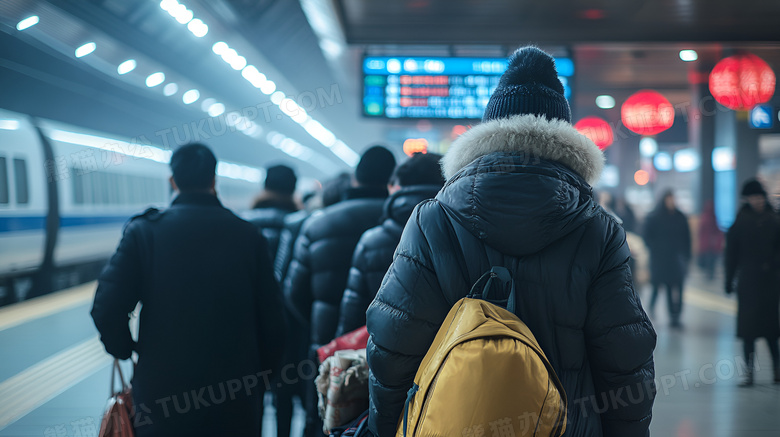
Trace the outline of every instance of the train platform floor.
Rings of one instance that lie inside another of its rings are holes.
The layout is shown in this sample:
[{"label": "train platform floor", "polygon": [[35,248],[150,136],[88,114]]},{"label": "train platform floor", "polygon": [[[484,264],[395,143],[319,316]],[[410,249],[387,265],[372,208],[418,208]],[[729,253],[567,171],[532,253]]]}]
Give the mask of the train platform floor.
[{"label": "train platform floor", "polygon": [[[722,294],[719,280],[709,282],[694,273],[686,283],[682,330],[669,327],[664,298],[659,298],[653,321],[659,336],[655,357],[658,391],[651,428],[651,435],[686,437],[777,437],[780,433],[780,385],[774,385],[768,349],[761,341],[757,348],[758,369],[754,387],[738,387],[745,368],[741,355],[741,343],[734,337],[736,308],[735,300]],[[104,351],[89,315],[95,284],[91,283],[0,309],[0,429],[0,436],[96,437],[108,396],[111,359]],[[272,407],[267,404],[263,436],[275,436],[275,426]],[[303,412],[297,405],[292,434],[298,436],[302,433]],[[648,289],[640,293],[647,307]]]}]

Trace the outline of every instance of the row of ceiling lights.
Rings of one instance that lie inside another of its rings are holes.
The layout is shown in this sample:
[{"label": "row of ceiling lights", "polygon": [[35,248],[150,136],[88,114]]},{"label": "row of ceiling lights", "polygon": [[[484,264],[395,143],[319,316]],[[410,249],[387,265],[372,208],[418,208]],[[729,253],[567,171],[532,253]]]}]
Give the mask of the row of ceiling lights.
[{"label": "row of ceiling lights", "polygon": [[[276,84],[262,73],[254,66],[248,63],[247,59],[222,40],[212,45],[212,51],[217,55],[233,69],[241,72],[243,78],[264,94],[270,96],[271,102],[280,108],[281,112],[300,125],[315,139],[330,150],[339,158],[350,166],[356,165],[359,159],[359,155],[340,140],[328,129],[309,115],[303,108],[277,88]],[[195,19],[192,12],[176,0],[162,0],[159,6],[180,23],[190,25]],[[211,116],[214,112],[218,115],[224,112],[224,105],[219,104],[214,110],[207,110]],[[207,33],[207,26],[199,19],[197,27],[205,26]],[[308,149],[296,142],[298,148]],[[309,154],[297,154],[297,157],[305,156]]]},{"label": "row of ceiling lights", "polygon": [[[336,138],[334,134],[308,115],[295,101],[287,97],[280,91],[276,91],[276,84],[268,79],[253,66],[247,66],[245,57],[239,55],[224,42],[219,42],[212,47],[215,53],[221,48],[225,49],[223,59],[235,69],[242,71],[242,76],[263,93],[270,96],[271,102],[280,107],[281,111],[303,127],[313,137],[327,147],[332,149],[337,156],[349,165],[355,165],[360,156]],[[208,31],[208,26],[200,20],[194,18],[194,13],[175,0],[163,0],[160,4],[161,8],[170,14],[177,22],[188,25],[188,29],[197,37],[204,37]],[[278,132],[271,132],[267,138],[272,146],[296,158],[307,161],[312,157],[320,154]],[[225,121],[250,137],[260,138],[263,132],[262,127],[234,111]],[[217,117],[225,113],[225,105],[212,98],[202,100],[201,109],[212,117]],[[159,71],[146,76],[145,83],[147,87],[154,88],[164,83],[166,78],[163,72]],[[74,54],[76,58],[82,58],[94,52],[97,48],[96,42],[88,42],[75,49]],[[117,65],[117,74],[124,75],[134,71],[138,65],[136,59],[129,59]],[[182,103],[189,105],[197,101],[202,97],[198,89],[191,89],[182,93]],[[34,26],[40,22],[40,17],[34,15],[17,22],[17,30],[22,31]],[[179,90],[178,84],[171,82],[163,86],[163,95],[173,97]],[[275,141],[269,141],[272,136]]]}]

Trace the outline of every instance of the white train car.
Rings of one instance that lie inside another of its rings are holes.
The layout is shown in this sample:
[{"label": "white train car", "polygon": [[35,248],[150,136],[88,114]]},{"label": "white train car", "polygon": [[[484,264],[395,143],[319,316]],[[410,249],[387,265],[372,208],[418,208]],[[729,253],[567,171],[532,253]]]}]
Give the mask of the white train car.
[{"label": "white train car", "polygon": [[[38,294],[91,279],[116,248],[124,225],[130,217],[150,207],[163,208],[169,204],[173,194],[168,180],[170,175],[168,164],[171,151],[52,121],[32,119],[22,114],[0,110],[0,284],[4,285],[5,300],[17,300],[31,293]],[[224,205],[238,212],[247,208],[262,179],[262,170],[224,162],[218,162],[217,190]]]}]

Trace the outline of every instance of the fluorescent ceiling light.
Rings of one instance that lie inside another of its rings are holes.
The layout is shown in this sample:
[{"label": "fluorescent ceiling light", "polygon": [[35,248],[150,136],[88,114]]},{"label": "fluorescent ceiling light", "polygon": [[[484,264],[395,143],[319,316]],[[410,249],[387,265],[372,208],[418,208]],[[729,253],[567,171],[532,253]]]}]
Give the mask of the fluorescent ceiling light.
[{"label": "fluorescent ceiling light", "polygon": [[695,61],[698,59],[698,55],[696,51],[694,50],[680,50],[679,55],[680,59],[687,62]]},{"label": "fluorescent ceiling light", "polygon": [[208,114],[213,117],[217,117],[225,112],[225,108],[224,104],[220,103],[215,103],[211,105],[210,105],[208,109]]},{"label": "fluorescent ceiling light", "polygon": [[171,96],[177,93],[178,89],[178,85],[175,83],[167,83],[163,89],[163,92],[165,96]]},{"label": "fluorescent ceiling light", "polygon": [[16,26],[17,30],[22,31],[31,27],[39,23],[39,17],[35,15],[34,15],[20,21]]},{"label": "fluorescent ceiling light", "polygon": [[229,65],[235,70],[242,70],[247,64],[247,59],[242,56],[239,55],[234,57],[229,61]]},{"label": "fluorescent ceiling light", "polygon": [[220,55],[224,54],[229,48],[229,47],[225,42],[219,41],[212,46],[212,50],[215,54]]},{"label": "fluorescent ceiling light", "polygon": [[261,92],[267,95],[270,95],[275,92],[276,88],[276,84],[274,82],[270,80],[265,80],[267,81],[263,82],[259,88]]},{"label": "fluorescent ceiling light", "polygon": [[602,109],[609,109],[614,108],[615,104],[615,100],[612,96],[608,95],[601,95],[596,98],[595,102],[598,107]]},{"label": "fluorescent ceiling light", "polygon": [[117,68],[117,70],[118,74],[123,75],[130,72],[136,68],[137,64],[135,60],[134,59],[130,59],[121,63]]},{"label": "fluorescent ceiling light", "polygon": [[207,112],[208,112],[209,108],[214,104],[217,103],[216,99],[212,98],[207,98],[201,102],[201,107],[202,111]]},{"label": "fluorescent ceiling light", "polygon": [[275,104],[276,105],[280,105],[283,99],[286,97],[284,93],[280,91],[277,91],[272,94],[270,98],[271,102]]},{"label": "fluorescent ceiling light", "polygon": [[194,19],[188,23],[187,27],[190,32],[194,35],[199,38],[205,36],[208,32],[208,27],[202,20],[198,19]]},{"label": "fluorescent ceiling light", "polygon": [[97,45],[93,42],[89,42],[81,46],[75,50],[75,57],[80,58],[89,54],[95,51]]},{"label": "fluorescent ceiling light", "polygon": [[653,163],[655,167],[658,171],[668,171],[672,170],[673,166],[673,160],[669,153],[665,152],[660,152],[655,155],[653,159]]},{"label": "fluorescent ceiling light", "polygon": [[192,89],[188,91],[187,91],[183,94],[182,99],[184,104],[188,105],[195,102],[196,101],[200,98],[200,94],[198,90],[196,89]]},{"label": "fluorescent ceiling light", "polygon": [[0,129],[7,130],[15,130],[19,128],[20,124],[18,120],[10,119],[0,119]]},{"label": "fluorescent ceiling light", "polygon": [[651,157],[656,154],[658,150],[658,146],[657,142],[654,138],[648,137],[641,138],[639,143],[640,155],[643,157]]},{"label": "fluorescent ceiling light", "polygon": [[157,72],[150,75],[146,78],[146,85],[151,88],[159,85],[165,81],[165,77],[164,73],[160,72]]}]

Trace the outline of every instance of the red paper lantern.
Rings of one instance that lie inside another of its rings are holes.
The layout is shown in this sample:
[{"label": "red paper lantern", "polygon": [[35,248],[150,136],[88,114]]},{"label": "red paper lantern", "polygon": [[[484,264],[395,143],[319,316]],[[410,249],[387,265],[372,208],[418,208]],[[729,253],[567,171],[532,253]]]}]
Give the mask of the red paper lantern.
[{"label": "red paper lantern", "polygon": [[591,140],[603,151],[613,143],[613,132],[608,122],[598,117],[592,116],[588,116],[577,122],[574,126],[577,131]]},{"label": "red paper lantern", "polygon": [[655,135],[668,129],[673,125],[674,119],[674,109],[670,102],[661,94],[652,90],[642,90],[629,97],[621,107],[621,118],[625,126],[630,130],[641,135]]},{"label": "red paper lantern", "polygon": [[718,62],[709,75],[709,89],[716,101],[730,109],[739,110],[747,110],[758,104],[768,102],[772,97],[775,90],[776,78],[774,73],[767,63],[759,57],[750,53],[746,53],[725,58]]}]

